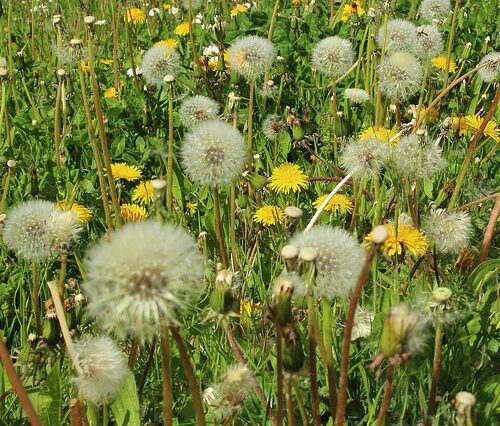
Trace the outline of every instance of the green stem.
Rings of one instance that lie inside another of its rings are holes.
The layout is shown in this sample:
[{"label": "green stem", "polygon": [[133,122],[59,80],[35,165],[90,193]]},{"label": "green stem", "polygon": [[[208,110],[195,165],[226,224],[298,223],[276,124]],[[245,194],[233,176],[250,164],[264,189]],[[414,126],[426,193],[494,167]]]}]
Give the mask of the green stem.
[{"label": "green stem", "polygon": [[443,87],[444,89],[448,83],[449,73],[449,69],[451,57],[451,52],[453,45],[455,33],[456,21],[457,16],[460,4],[460,0],[455,0],[454,10],[453,12],[449,35],[448,38],[446,57],[446,63]]},{"label": "green stem", "polygon": [[387,373],[386,384],[384,392],[383,398],[379,412],[376,422],[376,426],[382,426],[384,422],[385,417],[389,404],[391,396],[392,386],[394,377],[394,373],[397,365],[396,363],[394,364],[389,364],[388,372]]},{"label": "green stem", "polygon": [[436,401],[437,389],[439,378],[441,364],[442,354],[443,321],[442,313],[438,313],[435,335],[434,357],[433,362],[433,367],[431,387],[429,397],[427,416],[425,422],[425,426],[432,426],[432,419],[435,413],[436,405]]},{"label": "green stem", "polygon": [[56,163],[59,167],[61,164],[61,149],[60,145],[61,141],[61,109],[62,87],[62,79],[59,77],[56,95],[56,100],[54,118],[54,135],[55,153],[55,157]]},{"label": "green stem", "polygon": [[248,107],[247,130],[247,137],[248,159],[250,165],[252,163],[253,155],[252,143],[253,133],[253,120],[254,98],[254,88],[255,84],[254,80],[250,80],[249,85],[249,102]]},{"label": "green stem", "polygon": [[174,134],[173,105],[173,83],[168,83],[168,146],[167,165],[166,206],[169,211],[172,209],[172,198],[173,176],[173,169],[174,147]]},{"label": "green stem", "polygon": [[236,186],[234,181],[231,181],[230,188],[230,226],[229,230],[230,234],[230,244],[233,263],[237,269],[239,267],[238,254],[238,245],[236,239]]},{"label": "green stem", "polygon": [[283,335],[281,326],[277,323],[275,324],[276,330],[276,340],[277,362],[277,421],[278,426],[282,426],[283,424],[284,403],[283,396],[283,374],[282,355]]},{"label": "green stem", "polygon": [[214,212],[215,227],[216,239],[218,247],[221,260],[225,269],[229,268],[229,263],[224,241],[224,237],[221,219],[220,210],[220,204],[218,188],[214,186],[213,190]]},{"label": "green stem", "polygon": [[42,330],[40,306],[39,296],[38,273],[38,269],[37,264],[34,260],[32,263],[32,287],[33,307],[35,319],[35,323],[37,336],[42,336],[43,332]]},{"label": "green stem", "polygon": [[171,426],[173,423],[172,407],[173,409],[172,396],[171,369],[170,364],[170,360],[171,356],[170,351],[169,332],[169,328],[162,325],[161,330],[162,365],[162,383],[163,405],[164,426]]},{"label": "green stem", "polygon": [[0,214],[4,213],[6,209],[7,200],[12,174],[10,167],[5,177],[4,188],[3,187],[2,197],[0,203]]},{"label": "green stem", "polygon": [[98,417],[97,408],[92,402],[87,400],[86,402],[87,404],[87,408],[86,412],[87,416],[88,426],[98,426]]},{"label": "green stem", "polygon": [[323,325],[323,341],[326,357],[326,369],[328,386],[329,396],[330,411],[333,417],[336,410],[336,390],[334,370],[333,366],[334,362],[332,350],[333,346],[332,332],[333,328],[332,319],[332,307],[330,303],[327,299],[323,298],[322,301]]},{"label": "green stem", "polygon": [[65,281],[67,269],[67,262],[68,258],[66,253],[62,253],[60,257],[60,265],[61,267],[60,272],[60,276],[58,289],[61,300],[63,300],[64,302],[65,292]]},{"label": "green stem", "polygon": [[294,409],[292,395],[292,387],[291,380],[292,379],[288,378],[285,383],[285,395],[286,401],[287,415],[288,425],[291,426],[295,426],[296,424],[295,414]]}]

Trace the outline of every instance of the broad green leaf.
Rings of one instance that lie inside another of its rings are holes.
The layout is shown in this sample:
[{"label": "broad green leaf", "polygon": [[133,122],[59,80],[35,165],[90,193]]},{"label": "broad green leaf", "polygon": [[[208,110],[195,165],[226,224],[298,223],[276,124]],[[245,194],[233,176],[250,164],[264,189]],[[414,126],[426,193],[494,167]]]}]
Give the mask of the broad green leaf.
[{"label": "broad green leaf", "polygon": [[127,425],[134,426],[140,424],[139,402],[137,394],[135,379],[132,373],[128,373],[125,379],[119,396],[111,405],[111,409],[116,420],[117,426],[123,426]]}]

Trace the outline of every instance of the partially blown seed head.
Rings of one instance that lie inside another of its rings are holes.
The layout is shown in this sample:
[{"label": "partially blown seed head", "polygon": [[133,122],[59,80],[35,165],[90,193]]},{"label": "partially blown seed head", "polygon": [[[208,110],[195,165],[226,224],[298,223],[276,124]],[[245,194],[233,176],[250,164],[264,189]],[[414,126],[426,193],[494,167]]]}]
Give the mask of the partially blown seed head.
[{"label": "partially blown seed head", "polygon": [[185,127],[189,128],[205,120],[217,118],[220,112],[220,107],[218,103],[212,99],[201,95],[195,95],[187,98],[183,101],[179,109],[179,116],[182,123]]},{"label": "partially blown seed head", "polygon": [[500,76],[500,52],[491,52],[482,58],[478,65],[489,63],[479,70],[478,73],[481,79],[486,82],[491,83],[499,80]]},{"label": "partially blown seed head", "polygon": [[278,114],[269,114],[265,119],[262,125],[262,130],[266,138],[270,141],[274,141],[282,134],[286,131],[285,124]]},{"label": "partially blown seed head", "polygon": [[253,35],[244,37],[236,41],[228,50],[228,61],[232,70],[242,75],[249,80],[252,80],[264,73],[264,71],[272,65],[276,57],[276,50],[274,45],[265,38]]},{"label": "partially blown seed head", "polygon": [[388,144],[376,138],[368,138],[358,141],[354,141],[347,145],[342,154],[341,159],[342,165],[358,179],[369,179],[379,174],[389,155],[389,148]]},{"label": "partially blown seed head", "polygon": [[434,243],[437,251],[444,254],[457,254],[469,245],[469,239],[472,228],[470,216],[466,213],[461,211],[455,212],[449,212],[443,209],[436,209],[430,213],[424,221],[423,230],[431,242]]},{"label": "partially blown seed head", "polygon": [[417,43],[415,48],[415,52],[418,57],[427,59],[435,57],[439,55],[442,51],[444,46],[441,32],[440,32],[436,26],[432,25],[423,25],[417,29]]},{"label": "partially blown seed head", "polygon": [[168,46],[164,44],[156,44],[144,53],[141,67],[146,81],[150,84],[158,86],[165,84],[165,77],[171,75],[173,76],[177,73],[181,63],[181,59],[179,54],[174,47]]},{"label": "partially blown seed head", "polygon": [[331,36],[320,41],[314,48],[312,54],[312,64],[317,70],[323,74],[333,78],[337,78],[346,72],[353,63],[354,59],[353,47],[350,41],[337,36]]},{"label": "partially blown seed head", "polygon": [[370,98],[369,94],[363,89],[353,88],[349,88],[344,90],[344,97],[350,101],[355,104],[361,104],[367,102]]},{"label": "partially blown seed head", "polygon": [[418,91],[422,77],[422,66],[418,60],[414,56],[409,53],[403,52],[395,52],[382,60],[378,68],[378,82],[381,92],[388,98],[402,101],[407,99]]}]

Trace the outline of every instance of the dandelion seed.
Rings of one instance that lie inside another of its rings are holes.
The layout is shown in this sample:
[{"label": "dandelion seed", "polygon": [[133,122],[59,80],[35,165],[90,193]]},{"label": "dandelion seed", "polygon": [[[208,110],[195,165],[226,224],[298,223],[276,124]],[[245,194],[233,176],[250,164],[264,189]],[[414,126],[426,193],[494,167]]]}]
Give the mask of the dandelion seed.
[{"label": "dandelion seed", "polygon": [[480,60],[479,65],[484,65],[482,64],[489,63],[485,66],[483,68],[479,69],[478,74],[482,80],[488,83],[492,83],[499,80],[500,74],[500,52],[491,52],[485,56]]},{"label": "dandelion seed", "polygon": [[115,180],[119,180],[134,181],[140,178],[142,173],[140,169],[136,166],[132,165],[132,166],[125,163],[115,163],[111,165],[112,175]]},{"label": "dandelion seed", "polygon": [[182,3],[183,7],[187,10],[191,7],[192,10],[196,10],[200,8],[202,4],[202,0],[182,0]]},{"label": "dandelion seed", "polygon": [[170,326],[178,324],[179,314],[188,307],[203,291],[203,261],[197,252],[195,242],[183,229],[150,221],[129,224],[111,234],[110,241],[102,240],[87,253],[85,262],[87,273],[87,282],[83,285],[88,301],[87,308],[105,330],[114,331],[121,339],[128,335],[135,337],[140,341],[151,338],[158,332],[161,325]]},{"label": "dandelion seed", "polygon": [[389,153],[389,146],[378,139],[374,138],[370,138],[357,141],[354,141],[347,145],[342,154],[341,158],[341,162],[344,167],[358,179],[369,179],[379,174],[383,166],[387,161]]},{"label": "dandelion seed", "polygon": [[418,60],[411,54],[404,52],[396,52],[383,59],[378,67],[378,83],[382,94],[388,98],[402,101],[407,99],[418,91],[423,73],[422,66]]},{"label": "dandelion seed", "polygon": [[125,19],[130,23],[134,24],[134,25],[139,23],[140,24],[144,23],[146,19],[146,13],[140,9],[135,7],[131,7],[126,10],[126,15]]},{"label": "dandelion seed", "polygon": [[345,230],[324,225],[317,225],[310,230],[297,235],[292,238],[291,243],[296,246],[301,250],[305,248],[312,248],[317,251],[317,257],[315,261],[317,272],[316,284],[314,289],[315,297],[324,297],[329,300],[333,300],[336,297],[347,297],[354,286],[364,263],[365,255],[364,251],[353,237]]},{"label": "dandelion seed", "polygon": [[429,21],[436,19],[440,21],[447,17],[451,10],[451,5],[449,0],[422,0],[419,10],[422,17],[423,17]]},{"label": "dandelion seed", "polygon": [[141,204],[149,204],[154,201],[154,189],[151,180],[147,180],[139,183],[134,189],[132,193],[132,200]]},{"label": "dandelion seed", "polygon": [[147,217],[146,209],[142,206],[134,204],[129,204],[125,203],[120,206],[121,215],[125,221],[130,222],[144,221]]},{"label": "dandelion seed", "polygon": [[[417,42],[417,29],[415,25],[409,21],[400,19],[394,19],[387,22],[385,37],[385,51],[390,53],[397,52],[401,52],[414,53]],[[384,26],[381,26],[378,31],[377,42],[380,47],[384,44]]]},{"label": "dandelion seed", "polygon": [[332,36],[324,39],[317,43],[312,52],[312,64],[319,72],[332,78],[336,78],[345,73],[354,62],[354,55],[352,43],[348,40],[336,36]]},{"label": "dandelion seed", "polygon": [[142,72],[147,82],[150,84],[158,86],[165,84],[164,78],[169,75],[174,76],[177,74],[181,61],[179,53],[173,47],[168,47],[164,44],[154,44],[144,55],[142,61]]},{"label": "dandelion seed", "polygon": [[[381,250],[389,256],[402,255],[404,250],[415,256],[423,256],[427,251],[427,240],[424,234],[416,228],[405,222],[405,220],[400,216],[396,232],[395,224],[389,223],[384,225],[389,233],[388,237],[382,245]],[[370,247],[372,240],[372,234],[370,233],[365,238],[364,247]]]},{"label": "dandelion seed", "polygon": [[253,217],[254,221],[263,225],[266,226],[276,225],[282,223],[284,218],[284,214],[281,208],[276,206],[268,205],[260,208],[256,211]]},{"label": "dandelion seed", "polygon": [[278,114],[269,114],[265,119],[262,125],[262,130],[266,138],[270,141],[275,141],[280,135],[285,133],[286,129],[285,124]]},{"label": "dandelion seed", "polygon": [[430,58],[434,57],[438,55],[442,52],[444,45],[441,32],[438,29],[438,28],[432,25],[423,25],[417,29],[417,38],[416,53],[417,57],[424,58]]},{"label": "dandelion seed", "polygon": [[276,50],[273,44],[265,38],[257,36],[247,36],[237,40],[228,50],[228,55],[227,59],[232,70],[239,74],[243,75],[247,80],[252,80],[264,73],[266,69],[270,68],[276,57]]},{"label": "dandelion seed", "polygon": [[182,103],[179,110],[179,117],[182,123],[185,127],[190,128],[203,121],[217,118],[220,112],[220,107],[218,103],[212,99],[205,96],[197,95],[185,99]]},{"label": "dandelion seed", "polygon": [[370,97],[368,93],[363,89],[353,88],[349,88],[344,90],[344,97],[355,104],[361,104],[366,102],[369,101]]},{"label": "dandelion seed", "polygon": [[[352,212],[353,208],[353,203],[350,198],[343,194],[335,194],[326,206],[324,210],[331,213],[336,214],[344,214]],[[313,205],[317,210],[328,196],[329,194],[318,197],[313,203]]]},{"label": "dandelion seed", "polygon": [[464,212],[449,212],[443,209],[436,209],[429,214],[425,219],[422,228],[429,239],[435,246],[437,251],[444,254],[458,254],[469,245],[469,239],[472,228],[470,216]]},{"label": "dandelion seed", "polygon": [[[443,56],[438,56],[431,59],[431,62],[434,68],[444,71],[446,71],[447,69],[447,57]],[[448,70],[450,72],[453,73],[456,71],[456,62],[450,59]]]},{"label": "dandelion seed", "polygon": [[297,192],[306,188],[308,183],[307,177],[303,172],[298,165],[291,163],[285,163],[274,168],[269,185],[270,189],[278,193],[282,193],[287,194],[291,192]]},{"label": "dandelion seed", "polygon": [[128,371],[123,353],[112,339],[108,337],[91,337],[75,341],[71,355],[74,368],[78,375],[72,379],[85,398],[97,405],[105,404],[114,400],[118,395],[126,375]]},{"label": "dandelion seed", "polygon": [[188,175],[197,183],[214,187],[225,185],[238,177],[242,171],[246,151],[244,141],[240,132],[227,123],[219,120],[206,120],[193,127],[185,137],[185,141],[181,151],[183,165]]}]

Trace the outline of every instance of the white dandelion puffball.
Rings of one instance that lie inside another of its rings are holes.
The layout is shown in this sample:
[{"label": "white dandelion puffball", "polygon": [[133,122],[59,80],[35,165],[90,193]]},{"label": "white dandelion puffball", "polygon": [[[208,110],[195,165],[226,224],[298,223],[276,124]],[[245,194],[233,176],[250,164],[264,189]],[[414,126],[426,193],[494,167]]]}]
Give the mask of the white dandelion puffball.
[{"label": "white dandelion puffball", "polygon": [[379,174],[383,166],[388,159],[390,149],[388,144],[376,138],[369,138],[357,141],[353,141],[346,146],[342,152],[341,161],[342,165],[358,179],[369,179],[374,177]]},{"label": "white dandelion puffball", "polygon": [[307,248],[312,248],[316,250],[318,255],[315,261],[317,272],[316,281],[314,291],[315,297],[324,297],[329,300],[333,300],[336,297],[347,297],[354,286],[359,275],[362,269],[365,257],[365,252],[355,239],[346,231],[340,228],[336,228],[325,225],[317,225],[310,230],[299,234],[292,238],[291,243],[296,246],[301,250]]},{"label": "white dandelion puffball", "polygon": [[422,0],[419,10],[421,16],[429,21],[436,19],[440,21],[447,17],[451,10],[450,0]]},{"label": "white dandelion puffball", "polygon": [[185,170],[192,180],[203,185],[218,187],[228,183],[239,176],[243,168],[245,159],[246,149],[243,137],[239,131],[227,123],[220,120],[207,120],[193,127],[185,137],[185,141],[181,150],[182,162]]},{"label": "white dandelion puffball", "polygon": [[386,98],[394,99],[402,101],[407,99],[419,90],[423,74],[422,66],[416,57],[406,52],[396,52],[383,59],[377,69],[378,77],[378,84],[381,91]]},{"label": "white dandelion puffball", "polygon": [[147,82],[147,83],[158,86],[165,84],[164,78],[169,75],[173,76],[178,72],[181,63],[181,59],[179,54],[174,47],[170,47],[163,44],[156,44],[146,51],[143,57],[141,66],[142,72]]},{"label": "white dandelion puffball", "polygon": [[481,79],[486,82],[491,83],[499,80],[500,76],[500,52],[491,52],[482,58],[478,65],[488,64],[483,67],[484,68],[479,69],[478,73]]},{"label": "white dandelion puffball", "polygon": [[386,31],[382,25],[378,30],[377,39],[378,47],[382,47],[384,43],[384,30],[385,32],[385,51],[389,53],[400,51],[414,53],[417,42],[417,29],[415,25],[409,21],[401,19],[395,19],[388,21]]},{"label": "white dandelion puffball", "polygon": [[469,245],[469,239],[472,228],[471,219],[468,213],[460,211],[456,212],[449,212],[444,209],[436,209],[429,214],[425,219],[422,228],[424,232],[429,239],[435,245],[437,252],[445,254],[458,254]]},{"label": "white dandelion puffball", "polygon": [[203,291],[203,261],[197,252],[195,242],[183,229],[151,221],[130,223],[111,234],[109,241],[102,240],[87,253],[85,263],[87,271],[87,281],[82,285],[88,299],[88,310],[105,330],[115,332],[120,339],[131,335],[141,341],[145,339],[150,340],[162,325],[171,326],[176,324],[179,313],[189,307]]},{"label": "white dandelion puffball", "polygon": [[368,93],[364,89],[354,88],[349,88],[344,90],[344,98],[355,104],[361,104],[366,102],[369,101],[370,97]]},{"label": "white dandelion puffball", "polygon": [[442,35],[438,28],[433,25],[424,25],[417,28],[417,42],[415,50],[416,55],[420,58],[432,58],[439,55],[443,51],[444,45]]},{"label": "white dandelion puffball", "polygon": [[97,405],[105,404],[112,401],[118,396],[125,377],[128,371],[123,353],[112,339],[108,337],[88,337],[75,342],[71,355],[73,362],[74,368],[77,374],[73,380],[84,397]]},{"label": "white dandelion puffball", "polygon": [[220,112],[220,106],[216,101],[208,97],[200,95],[196,95],[185,99],[184,99],[179,108],[179,117],[182,123],[185,127],[190,128],[199,123],[206,120],[217,118]]},{"label": "white dandelion puffball", "polygon": [[270,141],[274,141],[282,134],[286,132],[286,126],[284,122],[278,114],[269,114],[265,119],[262,124],[262,130],[266,139]]},{"label": "white dandelion puffball", "polygon": [[237,73],[242,75],[250,81],[261,75],[270,67],[276,58],[277,54],[274,44],[262,37],[253,35],[240,38],[228,48],[228,61],[231,68]]},{"label": "white dandelion puffball", "polygon": [[312,51],[312,65],[320,72],[335,79],[345,73],[354,62],[354,55],[352,43],[350,41],[337,36],[331,36],[319,41]]},{"label": "white dandelion puffball", "polygon": [[73,211],[61,211],[52,216],[52,220],[50,226],[49,231],[51,238],[51,246],[53,251],[67,252],[72,246],[76,242],[77,234],[81,231],[81,227],[78,221],[78,214]]}]

